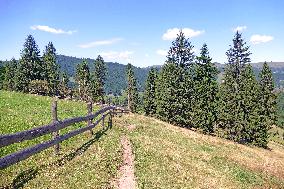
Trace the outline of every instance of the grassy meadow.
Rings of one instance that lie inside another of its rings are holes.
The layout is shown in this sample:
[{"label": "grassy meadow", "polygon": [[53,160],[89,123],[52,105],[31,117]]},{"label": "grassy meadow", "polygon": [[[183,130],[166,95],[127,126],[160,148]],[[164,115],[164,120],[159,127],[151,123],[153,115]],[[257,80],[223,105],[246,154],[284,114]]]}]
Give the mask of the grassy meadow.
[{"label": "grassy meadow", "polygon": [[139,188],[284,188],[284,146],[278,144],[274,142],[269,143],[269,150],[255,147],[251,147],[242,145],[216,137],[205,135],[186,129],[174,126],[155,119],[137,115],[125,115],[123,119],[119,119],[117,125],[135,125],[136,129],[128,133],[134,147],[135,161],[135,172],[138,182]]},{"label": "grassy meadow", "polygon": [[[0,171],[0,188],[18,188],[24,186],[28,188],[84,188],[88,187],[95,188],[108,188],[110,185],[109,180],[115,176],[118,167],[121,161],[121,148],[119,142],[121,133],[120,128],[115,127],[111,128],[107,127],[103,129],[99,124],[94,130],[94,135],[92,136],[87,132],[64,141],[60,145],[60,153],[58,156],[54,155],[53,148],[48,149],[12,166]],[[51,119],[51,98],[13,92],[0,91],[0,134],[12,133],[29,129],[38,126],[49,123]],[[59,100],[58,105],[58,118],[62,120],[66,118],[87,115],[86,103],[63,100]],[[0,157],[34,144],[50,139],[52,136],[50,134],[39,138],[21,143],[11,145],[0,149]],[[64,129],[61,133],[65,133],[69,130],[84,126],[84,122]]]},{"label": "grassy meadow", "polygon": [[[113,118],[113,124],[104,128],[97,126],[92,137],[88,131],[61,143],[60,155],[55,156],[52,147],[19,163],[0,171],[0,188],[112,188],[113,179],[119,175],[118,171],[122,161],[122,147],[119,141],[123,135],[127,136],[131,142],[134,155],[134,170],[138,188],[284,188],[284,146],[274,140],[269,143],[269,149],[265,149],[241,145],[234,142],[211,136],[205,135],[186,129],[174,126],[156,119],[134,114],[130,114]],[[0,91],[0,133],[5,134],[24,130],[50,122],[51,118],[50,108],[52,99],[48,97],[37,96],[12,92]],[[86,115],[86,104],[81,102],[58,100],[58,111],[59,119],[63,119],[76,116]],[[2,148],[0,154],[2,156],[38,142],[50,139],[51,135]],[[81,123],[73,126],[68,129],[74,129],[85,125]],[[134,126],[132,130],[126,129],[129,125]]]}]

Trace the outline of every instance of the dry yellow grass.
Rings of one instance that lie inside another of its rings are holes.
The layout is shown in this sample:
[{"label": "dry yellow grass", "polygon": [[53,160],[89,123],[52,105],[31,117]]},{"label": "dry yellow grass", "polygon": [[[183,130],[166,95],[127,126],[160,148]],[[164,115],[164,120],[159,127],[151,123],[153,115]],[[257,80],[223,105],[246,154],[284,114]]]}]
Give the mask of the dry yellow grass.
[{"label": "dry yellow grass", "polygon": [[197,132],[183,128],[177,127],[159,120],[139,115],[130,114],[124,116],[116,121],[119,126],[131,125],[135,125],[136,129],[128,133],[133,144],[135,156],[135,172],[138,182],[139,188],[234,188],[284,188],[284,150],[283,146],[271,142],[269,145],[270,150],[254,147],[246,146],[216,137],[201,134]]}]

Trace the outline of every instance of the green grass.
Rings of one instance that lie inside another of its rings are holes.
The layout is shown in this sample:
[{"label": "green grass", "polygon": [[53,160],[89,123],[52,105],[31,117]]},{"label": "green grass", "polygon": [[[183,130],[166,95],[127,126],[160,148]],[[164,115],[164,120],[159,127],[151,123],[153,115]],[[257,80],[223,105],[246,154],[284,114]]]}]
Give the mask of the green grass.
[{"label": "green grass", "polygon": [[[17,188],[24,186],[28,188],[99,188],[109,188],[111,179],[117,174],[117,170],[122,161],[121,155],[120,137],[124,130],[117,127],[107,127],[104,129],[99,125],[94,130],[94,136],[90,136],[88,132],[76,136],[60,144],[60,154],[57,156],[53,154],[53,148],[48,149],[12,166],[0,171],[0,187]],[[52,99],[48,97],[44,97],[24,94],[14,92],[0,91],[0,133],[3,134],[26,130],[38,126],[49,123],[51,119],[50,107]],[[59,119],[63,119],[78,116],[86,115],[86,104],[81,102],[77,102],[61,100],[58,103],[58,113]],[[0,155],[3,156],[15,151],[23,148],[51,138],[51,134],[43,137],[18,144],[11,145],[0,149]],[[82,123],[71,126],[60,133],[68,132],[66,131],[84,126],[86,124]]]},{"label": "green grass", "polygon": [[[135,161],[135,174],[137,178],[139,188],[270,188],[284,188],[284,180],[283,175],[279,177],[268,172],[266,173],[262,170],[257,170],[258,167],[252,168],[241,164],[238,160],[243,159],[247,162],[250,162],[250,158],[254,161],[262,161],[262,156],[254,153],[271,153],[263,149],[253,148],[256,152],[249,151],[250,147],[239,145],[225,140],[196,133],[191,131],[192,135],[183,133],[179,129],[151,118],[147,118],[142,116],[133,115],[131,116],[125,116],[121,119],[119,124],[124,125],[136,125],[136,129],[128,134],[134,147]],[[284,156],[282,156],[282,163],[284,163]],[[230,156],[235,153],[236,157]]]},{"label": "green grass", "polygon": [[[113,125],[104,128],[100,126],[95,129],[93,137],[87,132],[62,142],[59,156],[53,155],[53,148],[48,149],[6,169],[0,171],[0,187],[17,188],[21,187],[28,188],[112,188],[111,182],[118,174],[119,167],[122,161],[122,149],[120,142],[121,136],[126,135],[131,141],[135,158],[135,174],[138,188],[284,188],[284,147],[274,143],[269,143],[270,150],[240,145],[233,142],[184,129],[144,116],[132,114],[114,118]],[[0,116],[1,134],[20,131],[32,128],[36,126],[49,123],[51,119],[50,109],[51,98],[4,91],[0,91]],[[70,117],[86,115],[86,103],[78,102],[59,100],[59,118],[64,119]],[[1,156],[38,142],[50,139],[51,134],[38,139],[24,142],[0,149]],[[131,131],[124,128],[131,124],[137,127]],[[84,126],[83,122],[71,127],[73,129]]]},{"label": "green grass", "polygon": [[[50,123],[51,121],[51,106],[52,98],[32,95],[28,95],[14,92],[0,91],[0,132],[2,134],[13,133],[30,129],[39,126]],[[72,117],[81,116],[86,115],[87,111],[86,109],[86,105],[80,102],[76,102],[60,100],[58,103],[58,118],[61,120]],[[46,135],[36,139],[13,145],[0,149],[0,157],[8,154],[15,151],[34,144],[50,139],[52,135]],[[63,134],[70,130],[84,126],[84,123],[80,123],[59,131]],[[67,143],[71,140],[64,142]]]}]

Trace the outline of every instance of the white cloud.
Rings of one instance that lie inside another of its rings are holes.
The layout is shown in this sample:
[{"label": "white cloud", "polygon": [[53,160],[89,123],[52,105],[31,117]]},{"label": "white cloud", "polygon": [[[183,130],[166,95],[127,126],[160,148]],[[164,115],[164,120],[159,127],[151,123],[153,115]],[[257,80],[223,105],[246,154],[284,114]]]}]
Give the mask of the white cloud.
[{"label": "white cloud", "polygon": [[78,31],[74,30],[65,31],[61,29],[56,29],[48,26],[40,25],[35,25],[30,27],[32,30],[38,30],[47,32],[55,34],[68,34],[70,35]]},{"label": "white cloud", "polygon": [[120,41],[124,39],[120,38],[114,38],[112,39],[106,40],[96,41],[84,44],[77,45],[81,48],[90,48],[103,45],[110,45]]},{"label": "white cloud", "polygon": [[247,26],[238,26],[232,30],[235,32],[237,32],[237,31],[241,32],[247,29]]},{"label": "white cloud", "polygon": [[148,53],[147,54],[146,52],[145,57],[149,58],[147,57],[150,57]]},{"label": "white cloud", "polygon": [[156,52],[158,55],[165,56],[168,54],[168,51],[163,49],[158,49]]},{"label": "white cloud", "polygon": [[252,35],[250,39],[250,41],[252,44],[256,44],[265,43],[273,40],[274,38],[273,36],[265,35],[261,35],[255,34],[257,35]]},{"label": "white cloud", "polygon": [[[178,28],[170,28],[172,29],[169,29],[163,34],[162,39],[165,40],[172,40],[176,38],[178,33],[179,33],[180,29]],[[182,30],[185,36],[185,37],[190,38],[198,36],[204,33],[206,31],[202,30],[194,30],[190,28],[183,28]]]},{"label": "white cloud", "polygon": [[104,52],[98,53],[107,61],[116,61],[116,62],[120,61],[125,62],[129,62],[127,63],[131,62],[132,58],[131,59],[131,55],[135,52],[131,51],[125,50],[127,51],[120,51],[122,52],[114,51]]}]

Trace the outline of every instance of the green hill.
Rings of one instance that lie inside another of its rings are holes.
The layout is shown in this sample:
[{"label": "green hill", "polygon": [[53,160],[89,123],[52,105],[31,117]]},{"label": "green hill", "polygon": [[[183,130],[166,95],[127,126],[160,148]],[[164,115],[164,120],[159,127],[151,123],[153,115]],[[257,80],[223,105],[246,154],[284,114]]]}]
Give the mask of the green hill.
[{"label": "green hill", "polygon": [[[126,89],[127,84],[126,82],[125,73],[126,65],[110,62],[106,62],[107,70],[108,73],[105,88],[106,92],[109,93],[111,92],[115,94],[121,94],[121,91]],[[83,59],[69,56],[62,55],[58,55],[57,58],[57,62],[60,66],[61,70],[67,72],[69,76],[73,77],[75,75],[76,67],[77,65],[83,61]],[[148,72],[151,68],[144,68],[134,67],[134,71],[137,78],[138,84],[138,88],[141,92],[144,88],[144,84],[147,77]],[[91,69],[92,71],[93,69],[94,59],[87,58],[86,60]]]},{"label": "green hill", "polygon": [[[114,118],[112,127],[103,128],[100,126],[95,129],[93,137],[87,132],[63,142],[58,156],[53,155],[53,148],[44,151],[4,170],[0,170],[0,188],[113,188],[112,180],[119,175],[119,168],[122,162],[122,147],[120,143],[121,136],[126,136],[130,140],[134,156],[134,172],[138,188],[284,188],[284,146],[270,141],[268,150],[260,148],[246,146],[212,136],[204,135],[194,131],[174,126],[156,119],[134,114]],[[11,92],[0,91],[0,133],[4,134],[28,129],[49,122],[51,118],[50,113],[51,98]],[[86,104],[79,102],[60,100],[58,109],[60,119],[86,114]],[[21,145],[17,144],[0,149],[0,156],[4,155],[37,142],[47,140],[48,136],[37,141],[29,141]],[[84,126],[81,124],[76,124],[71,129]],[[132,126],[131,131],[126,127]]]},{"label": "green hill", "polygon": [[[122,90],[126,90],[126,86],[125,71],[126,65],[115,62],[116,63],[110,62],[106,62],[108,74],[107,77],[105,88],[106,93],[121,94]],[[77,65],[83,61],[83,58],[71,57],[73,56],[57,55],[57,62],[60,66],[61,71],[66,72],[71,78],[71,84],[73,85],[72,81],[74,81],[73,77],[74,77]],[[284,62],[269,62],[269,66],[271,67],[276,85],[277,88],[283,87],[284,77]],[[143,91],[147,75],[151,67],[144,67],[142,68],[134,66],[134,71],[137,78],[139,91]],[[262,68],[263,62],[258,63],[252,63],[255,73],[258,74]],[[222,64],[215,62],[215,64],[220,72],[219,77],[219,81],[222,76],[222,73],[224,68],[224,64]],[[86,58],[86,60],[90,67],[92,71],[93,69],[94,59]],[[159,66],[155,66],[158,70],[161,69],[161,65],[157,65]],[[0,74],[1,72],[1,60],[0,62]],[[5,64],[6,60],[2,63]],[[1,82],[1,77],[0,80]]]},{"label": "green hill", "polygon": [[[127,66],[119,63],[107,62],[106,64],[108,68],[108,75],[106,83],[106,93],[112,92],[115,94],[120,94],[121,90],[123,90],[126,88],[125,71],[125,67]],[[83,59],[69,56],[62,55],[58,55],[57,61],[60,66],[62,71],[66,71],[70,76],[74,76],[75,72],[76,65],[82,62]],[[268,63],[272,70],[276,86],[279,87],[283,87],[284,77],[284,62],[270,62]],[[137,78],[139,89],[141,91],[143,91],[148,72],[151,67],[146,67],[142,68],[134,66],[134,70]],[[252,63],[253,68],[257,76],[262,68],[263,62],[257,63]],[[224,64],[222,64],[215,62],[215,64],[221,73],[220,76],[221,76],[224,69]],[[90,66],[92,70],[93,68],[94,59],[86,59]],[[159,70],[162,66],[155,66]]]}]

